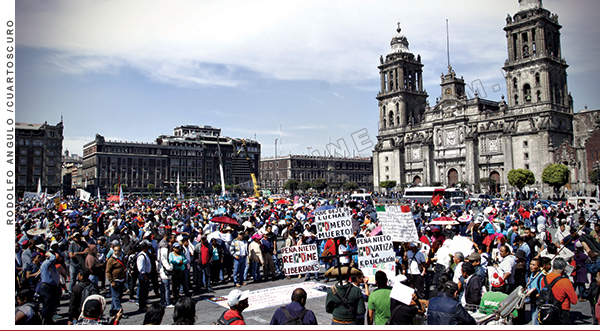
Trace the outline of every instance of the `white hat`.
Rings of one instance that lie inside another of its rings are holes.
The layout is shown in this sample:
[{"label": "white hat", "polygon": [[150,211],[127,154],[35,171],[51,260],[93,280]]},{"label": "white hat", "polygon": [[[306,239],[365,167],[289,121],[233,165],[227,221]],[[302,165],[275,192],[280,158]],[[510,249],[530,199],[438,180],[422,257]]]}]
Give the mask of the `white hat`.
[{"label": "white hat", "polygon": [[229,293],[227,302],[230,307],[232,307],[236,305],[241,301],[249,298],[249,291],[243,291],[236,289],[234,289]]}]

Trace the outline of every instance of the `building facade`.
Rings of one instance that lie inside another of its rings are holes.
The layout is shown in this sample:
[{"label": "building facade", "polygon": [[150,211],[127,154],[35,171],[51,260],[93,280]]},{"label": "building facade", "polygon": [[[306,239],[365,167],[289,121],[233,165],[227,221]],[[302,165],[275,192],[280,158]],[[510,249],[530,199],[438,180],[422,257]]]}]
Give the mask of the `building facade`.
[{"label": "building facade", "polygon": [[24,191],[33,192],[37,191],[38,183],[41,184],[42,190],[50,193],[54,193],[60,191],[62,186],[61,173],[61,159],[63,136],[63,121],[55,125],[50,125],[46,122],[43,124],[16,123],[15,127],[16,135],[15,165],[16,169],[16,190],[18,196],[22,196]]},{"label": "building facade", "polygon": [[476,91],[471,99],[466,95],[464,78],[458,76],[449,64],[447,73],[441,75],[441,95],[434,106],[427,105],[427,93],[423,90],[421,81],[422,67],[420,55],[416,57],[408,50],[408,41],[399,28],[391,43],[391,52],[380,60],[381,90],[377,96],[379,103],[379,129],[378,140],[373,153],[374,184],[376,189],[381,181],[394,180],[401,184],[410,183],[428,185],[439,183],[448,186],[464,182],[474,186],[483,178],[491,178],[496,182],[495,191],[508,191],[507,173],[512,169],[521,168],[531,170],[536,178],[535,188],[545,193],[551,192],[551,188],[541,183],[542,170],[549,164],[562,162],[561,155],[572,148],[574,138],[572,100],[567,87],[566,61],[562,58],[558,17],[543,7],[540,0],[521,0],[516,15],[506,17],[506,33],[508,57],[503,67],[506,74],[507,97],[498,102],[479,98]]},{"label": "building facade", "polygon": [[329,156],[330,157],[317,156],[295,155],[289,155],[280,157],[262,158],[260,164],[260,183],[263,190],[269,190],[274,193],[281,193],[285,184],[288,180],[307,181],[312,182],[318,179],[325,180],[329,187],[333,187],[338,188],[345,183],[355,183],[361,188],[372,190],[373,179],[372,158],[352,158]]},{"label": "building facade", "polygon": [[114,185],[125,184],[129,192],[176,192],[178,179],[184,194],[198,194],[211,193],[214,186],[221,184],[219,164],[219,151],[222,156],[225,185],[239,185],[251,189],[251,172],[257,174],[260,157],[260,144],[252,140],[245,140],[249,161],[246,157],[241,138],[221,137],[221,129],[208,126],[185,125],[175,128],[173,135],[161,135],[152,143],[138,143],[109,141],[97,134],[95,140],[84,146],[83,175],[88,181],[88,191],[96,192],[99,187],[101,194],[115,193]]}]

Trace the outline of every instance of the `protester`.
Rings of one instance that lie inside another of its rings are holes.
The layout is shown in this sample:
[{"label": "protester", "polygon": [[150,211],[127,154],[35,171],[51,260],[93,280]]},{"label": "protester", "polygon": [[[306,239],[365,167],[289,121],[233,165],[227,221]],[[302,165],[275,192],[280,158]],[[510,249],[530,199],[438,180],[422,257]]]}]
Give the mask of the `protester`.
[{"label": "protester", "polygon": [[150,273],[152,269],[151,265],[151,261],[149,256],[148,251],[151,245],[148,241],[144,240],[140,244],[141,251],[136,259],[136,263],[137,269],[139,273],[139,289],[138,304],[139,306],[138,311],[143,312],[147,311],[147,302],[149,285],[150,281]]},{"label": "protester", "polygon": [[160,325],[162,322],[165,313],[165,309],[162,305],[162,304],[157,302],[150,305],[147,310],[145,316],[144,315],[143,325]]},{"label": "protester", "polygon": [[472,316],[467,312],[457,299],[458,286],[454,281],[449,281],[444,284],[441,292],[435,297],[429,300],[429,303],[427,311],[427,321],[428,325],[467,325],[476,323]]},{"label": "protester", "polygon": [[173,315],[173,325],[194,325],[196,318],[196,311],[195,306],[196,302],[190,297],[183,297],[178,299],[175,305]]},{"label": "protester", "polygon": [[113,253],[106,263],[106,277],[110,283],[111,303],[110,315],[112,316],[116,314],[116,312],[122,308],[121,301],[123,295],[127,269],[123,261],[120,244],[113,247]]},{"label": "protester", "polygon": [[565,325],[571,324],[570,313],[571,305],[577,304],[578,300],[572,284],[568,279],[563,277],[567,263],[564,259],[557,257],[552,263],[552,270],[542,281],[541,286],[542,290],[546,286],[551,284],[555,279],[560,278],[552,288],[552,294],[556,300],[562,302],[561,307],[560,324]]},{"label": "protester", "polygon": [[301,288],[298,288],[293,291],[290,304],[278,308],[273,315],[270,324],[273,325],[291,325],[295,324],[312,325],[318,325],[315,314],[311,311],[305,308],[307,298],[307,294],[305,290]]},{"label": "protester", "polygon": [[42,321],[39,315],[39,309],[35,303],[34,296],[34,291],[29,289],[25,289],[18,292],[16,299],[18,304],[18,307],[15,312],[15,325],[41,325]]},{"label": "protester", "polygon": [[327,290],[327,296],[325,306],[326,312],[332,314],[332,325],[357,325],[356,316],[365,313],[365,309],[363,297],[361,290],[353,285],[348,281],[350,276],[363,275],[360,270],[346,266],[341,266],[341,275],[338,271],[338,267],[332,268],[325,273],[326,277],[331,278],[340,277],[341,281],[335,284]]},{"label": "protester", "polygon": [[248,299],[249,297],[249,291],[242,291],[235,289],[229,292],[227,302],[230,309],[224,312],[221,316],[217,322],[224,325],[246,325],[246,324],[242,315],[243,310],[249,307]]},{"label": "protester", "polygon": [[375,274],[375,281],[378,288],[369,295],[368,306],[368,324],[383,325],[387,323],[390,317],[390,295],[392,287],[388,285],[388,279],[386,273],[382,271],[377,271]]},{"label": "protester", "polygon": [[118,325],[122,317],[123,313],[122,309],[118,311],[116,315],[110,319],[103,318],[104,311],[106,304],[104,297],[97,295],[92,295],[87,297],[83,304],[82,309],[81,315],[76,325]]}]

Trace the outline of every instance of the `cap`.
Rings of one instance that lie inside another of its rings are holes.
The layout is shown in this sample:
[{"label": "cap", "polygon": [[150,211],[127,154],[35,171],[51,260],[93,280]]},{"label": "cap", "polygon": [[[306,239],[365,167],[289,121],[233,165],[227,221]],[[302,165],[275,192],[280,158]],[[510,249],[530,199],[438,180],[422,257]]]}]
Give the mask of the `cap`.
[{"label": "cap", "polygon": [[520,249],[516,251],[515,256],[518,258],[524,259],[526,258],[526,254],[524,250]]},{"label": "cap", "polygon": [[261,239],[262,237],[262,235],[257,233],[258,234],[255,234],[251,237],[254,239]]},{"label": "cap", "polygon": [[227,298],[227,302],[230,307],[232,307],[238,304],[239,302],[249,298],[249,291],[243,291],[236,289],[230,291]]},{"label": "cap", "polygon": [[481,261],[481,257],[479,253],[475,252],[472,252],[467,258],[467,260],[474,261]]},{"label": "cap", "polygon": [[173,248],[180,248],[181,247],[180,243],[176,242],[173,244]]}]

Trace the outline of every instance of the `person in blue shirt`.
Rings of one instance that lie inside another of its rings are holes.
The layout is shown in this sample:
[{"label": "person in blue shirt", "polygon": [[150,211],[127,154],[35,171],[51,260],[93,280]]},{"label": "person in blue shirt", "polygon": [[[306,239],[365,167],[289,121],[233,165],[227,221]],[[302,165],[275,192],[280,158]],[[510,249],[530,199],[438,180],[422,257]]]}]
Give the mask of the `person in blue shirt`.
[{"label": "person in blue shirt", "polygon": [[541,290],[541,281],[544,276],[542,269],[542,264],[541,260],[536,258],[531,261],[529,269],[531,274],[530,275],[527,284],[527,291],[531,293],[529,293],[529,300],[531,308],[531,319],[533,325],[539,325],[538,317],[537,298]]},{"label": "person in blue shirt", "polygon": [[305,305],[307,298],[307,294],[305,290],[301,288],[296,288],[293,292],[291,299],[291,303],[276,310],[273,315],[270,324],[273,325],[285,325],[289,321],[299,317],[303,312],[304,314],[300,321],[305,325],[318,325],[315,314],[311,311],[306,309]]},{"label": "person in blue shirt", "polygon": [[40,294],[41,312],[43,324],[54,324],[53,317],[57,308],[60,303],[60,298],[62,294],[60,283],[60,276],[55,266],[56,256],[50,252],[46,252],[46,259],[42,264],[40,268],[40,277],[41,285],[38,292]]}]

